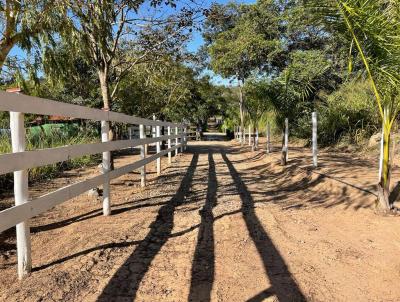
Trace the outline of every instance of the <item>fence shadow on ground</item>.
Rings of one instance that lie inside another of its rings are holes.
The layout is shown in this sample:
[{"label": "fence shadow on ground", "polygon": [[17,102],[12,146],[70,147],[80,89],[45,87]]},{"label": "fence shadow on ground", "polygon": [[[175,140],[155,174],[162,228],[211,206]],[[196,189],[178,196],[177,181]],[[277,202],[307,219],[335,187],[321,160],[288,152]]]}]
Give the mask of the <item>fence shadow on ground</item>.
[{"label": "fence shadow on ground", "polygon": [[272,286],[248,300],[253,302],[262,301],[267,298],[275,295],[279,301],[305,301],[305,298],[291,274],[284,260],[263,227],[255,212],[254,203],[253,198],[246,185],[232,163],[228,158],[225,152],[222,152],[222,156],[234,181],[234,183],[239,193],[240,198],[242,202],[242,215],[251,238],[252,239],[263,262],[265,270]]},{"label": "fence shadow on ground", "polygon": [[150,226],[150,230],[147,236],[139,244],[121,267],[117,271],[113,276],[100,295],[97,301],[107,301],[114,300],[118,297],[128,298],[134,300],[136,296],[139,285],[144,276],[148,270],[152,261],[159,252],[170,236],[173,228],[173,222],[176,207],[183,203],[187,194],[189,193],[199,156],[198,154],[193,154],[192,160],[176,194],[164,205],[160,208],[156,220]]},{"label": "fence shadow on ground", "polygon": [[192,265],[190,291],[188,299],[190,301],[202,301],[206,302],[211,300],[211,292],[214,280],[215,266],[215,253],[214,226],[213,208],[216,206],[217,200],[216,195],[218,186],[215,167],[215,163],[213,157],[213,153],[208,153],[208,159],[209,165],[206,200],[204,205],[200,212],[201,218],[201,222],[199,228],[196,248]]}]

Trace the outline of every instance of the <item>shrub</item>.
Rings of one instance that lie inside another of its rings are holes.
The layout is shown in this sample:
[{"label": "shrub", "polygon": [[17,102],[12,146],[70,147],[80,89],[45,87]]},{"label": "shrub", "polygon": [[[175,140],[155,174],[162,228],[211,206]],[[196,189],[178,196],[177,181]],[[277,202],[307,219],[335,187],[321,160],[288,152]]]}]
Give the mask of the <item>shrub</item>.
[{"label": "shrub", "polygon": [[340,89],[335,92],[328,97],[326,104],[322,104],[318,109],[319,115],[319,133],[318,135],[320,144],[326,145],[345,140],[349,143],[354,144],[360,144],[380,128],[378,113],[374,104],[375,100],[371,91],[369,83],[357,81],[359,82],[352,82],[342,85]]}]

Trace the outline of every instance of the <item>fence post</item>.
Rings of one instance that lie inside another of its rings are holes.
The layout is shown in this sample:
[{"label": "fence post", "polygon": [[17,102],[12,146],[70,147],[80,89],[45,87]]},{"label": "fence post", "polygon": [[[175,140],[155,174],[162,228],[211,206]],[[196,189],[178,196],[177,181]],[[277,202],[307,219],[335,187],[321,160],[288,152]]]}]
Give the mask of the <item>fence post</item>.
[{"label": "fence post", "polygon": [[[144,150],[145,158],[148,154],[148,144],[145,144],[144,146]],[[147,137],[148,127],[146,124],[144,127],[144,138],[146,138]]]},{"label": "fence post", "polygon": [[317,114],[316,112],[312,112],[312,147],[313,159],[313,163],[314,167],[317,167],[318,163],[318,158],[317,139]]},{"label": "fence post", "polygon": [[288,160],[288,120],[289,119],[285,118],[285,124],[283,144],[282,151],[282,164],[285,166]]},{"label": "fence post", "polygon": [[185,152],[184,151],[184,130],[183,126],[179,127],[181,128],[181,139],[180,137],[181,145],[181,153]]},{"label": "fence post", "polygon": [[249,141],[248,139],[249,143],[249,146],[251,146],[251,136],[252,138],[251,131],[251,126],[249,123],[248,132],[249,130],[248,136],[249,134]]},{"label": "fence post", "polygon": [[[143,165],[141,169],[141,187],[145,187],[146,185],[146,165]],[[139,127],[140,133],[140,139],[145,139],[146,137],[145,131],[145,127],[142,123]],[[143,143],[140,148],[140,153],[141,159],[145,159],[146,155],[145,144]]]},{"label": "fence post", "polygon": [[267,121],[267,131],[266,135],[267,141],[267,153],[270,153],[271,152],[270,145],[270,123],[271,122]]},{"label": "fence post", "polygon": [[[109,151],[107,152],[103,152],[102,157],[102,172],[104,176],[103,189],[103,216],[107,216],[111,214],[110,203],[110,180],[109,176],[110,168],[111,153]],[[108,142],[109,140],[109,122],[107,121],[101,121],[101,136],[102,142]]]},{"label": "fence post", "polygon": [[235,126],[236,131],[235,136],[235,140],[238,140],[238,135],[239,133],[238,128],[239,127]]},{"label": "fence post", "polygon": [[[155,126],[151,126],[151,130],[152,138],[155,138],[156,136],[156,128]],[[156,121],[156,117],[153,113],[153,121]],[[151,146],[156,146],[156,143],[151,143]]]},{"label": "fence post", "polygon": [[256,128],[256,134],[255,141],[256,149],[258,149],[259,135],[258,128]]},{"label": "fence post", "polygon": [[178,149],[180,148],[177,147],[179,143],[179,139],[178,135],[179,131],[178,129],[180,128],[176,127],[175,128],[175,135],[177,135],[177,137],[175,139],[175,157],[178,155],[179,151]]},{"label": "fence post", "polygon": [[[172,162],[172,155],[170,150],[168,153],[168,163],[171,164]],[[168,144],[168,149],[172,148],[171,147],[171,138],[169,137],[167,142]],[[167,131],[168,136],[171,136],[171,128],[172,127],[168,126]]]},{"label": "fence post", "polygon": [[[158,157],[156,161],[157,171],[157,175],[160,176],[161,174],[161,157]],[[156,153],[159,154],[161,150],[161,142],[159,141],[157,141],[156,146]],[[160,136],[160,127],[158,124],[156,127],[156,136],[159,140]]]},{"label": "fence post", "polygon": [[187,146],[187,128],[185,124],[184,129],[184,149],[186,152]]},{"label": "fence post", "polygon": [[238,126],[235,126],[235,139],[238,140],[239,136]]},{"label": "fence post", "polygon": [[[29,221],[25,221],[16,225],[17,248],[18,272],[19,280],[30,273],[32,267],[31,256],[31,245]],[[24,114],[17,112],[10,112],[10,123],[12,147],[12,151],[13,153],[25,151],[26,145],[26,137],[24,123]],[[14,171],[14,187],[15,205],[19,205],[28,202],[28,170]]]}]

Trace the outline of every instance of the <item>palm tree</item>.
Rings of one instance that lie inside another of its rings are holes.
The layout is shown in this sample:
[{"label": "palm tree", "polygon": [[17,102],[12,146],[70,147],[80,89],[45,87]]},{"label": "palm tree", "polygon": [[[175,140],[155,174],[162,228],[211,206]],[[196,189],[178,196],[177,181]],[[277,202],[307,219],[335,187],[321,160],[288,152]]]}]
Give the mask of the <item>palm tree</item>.
[{"label": "palm tree", "polygon": [[[318,13],[323,16],[326,25],[344,29],[349,39],[350,54],[355,54],[362,63],[367,77],[373,90],[380,116],[382,120],[382,139],[383,143],[380,166],[380,178],[378,186],[378,207],[385,212],[390,210],[392,206],[389,201],[389,194],[391,167],[391,154],[390,150],[391,140],[390,135],[400,108],[399,86],[400,82],[400,6],[399,0],[333,0],[317,1],[309,0]],[[351,58],[348,66],[353,66]]]},{"label": "palm tree", "polygon": [[[249,126],[252,125],[253,131],[253,136],[258,130],[258,126],[259,122],[262,117],[268,110],[273,110],[272,105],[273,91],[271,83],[267,81],[258,80],[254,79],[250,79],[246,84],[244,88],[246,95],[246,109],[249,121]],[[257,149],[256,140],[254,136],[252,147],[252,151],[255,151]]]}]

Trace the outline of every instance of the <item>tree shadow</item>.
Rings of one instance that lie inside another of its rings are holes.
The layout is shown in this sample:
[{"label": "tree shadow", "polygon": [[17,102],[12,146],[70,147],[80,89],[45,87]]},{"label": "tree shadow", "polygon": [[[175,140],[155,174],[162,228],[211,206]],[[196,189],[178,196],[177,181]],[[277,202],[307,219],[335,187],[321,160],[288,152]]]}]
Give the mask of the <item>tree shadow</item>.
[{"label": "tree shadow", "polygon": [[208,183],[206,199],[204,206],[200,211],[201,221],[198,233],[197,243],[192,266],[190,290],[188,300],[191,301],[211,301],[211,292],[214,280],[215,268],[215,262],[214,223],[213,209],[216,205],[217,201],[216,195],[218,185],[216,176],[215,163],[211,151],[208,155],[209,168],[208,177]]},{"label": "tree shadow", "polygon": [[174,215],[176,207],[182,204],[185,200],[185,196],[189,193],[195,171],[197,166],[199,155],[194,153],[191,162],[176,194],[164,205],[160,208],[156,220],[150,226],[150,230],[146,237],[142,240],[125,262],[115,273],[98,298],[98,301],[107,301],[114,300],[118,297],[135,300],[139,285],[149,268],[152,261],[170,237],[173,227]]},{"label": "tree shadow", "polygon": [[228,158],[225,152],[222,152],[222,157],[226,164],[233,179],[242,202],[242,214],[250,236],[252,239],[263,262],[265,270],[271,284],[270,288],[263,292],[265,294],[259,294],[248,301],[260,301],[263,296],[275,295],[279,301],[307,301],[290,272],[284,260],[263,227],[255,212],[254,205],[254,200],[231,161]]}]

